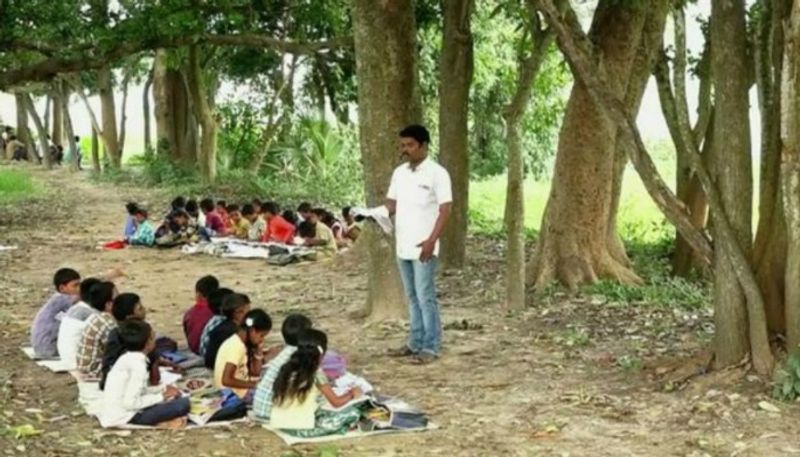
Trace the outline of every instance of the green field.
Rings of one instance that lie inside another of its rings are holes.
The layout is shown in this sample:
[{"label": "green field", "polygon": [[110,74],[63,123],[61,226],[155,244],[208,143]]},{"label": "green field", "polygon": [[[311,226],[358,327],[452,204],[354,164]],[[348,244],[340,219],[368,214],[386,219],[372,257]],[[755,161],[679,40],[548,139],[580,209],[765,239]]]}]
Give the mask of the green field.
[{"label": "green field", "polygon": [[40,187],[36,184],[28,173],[16,170],[0,169],[0,202],[5,202],[14,201],[26,197],[32,196],[41,191]]}]

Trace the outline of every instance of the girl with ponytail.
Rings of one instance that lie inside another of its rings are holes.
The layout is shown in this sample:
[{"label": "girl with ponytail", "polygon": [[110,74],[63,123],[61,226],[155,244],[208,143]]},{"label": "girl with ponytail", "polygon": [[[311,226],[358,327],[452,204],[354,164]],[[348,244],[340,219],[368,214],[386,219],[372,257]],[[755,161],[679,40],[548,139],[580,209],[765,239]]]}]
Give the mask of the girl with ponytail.
[{"label": "girl with ponytail", "polygon": [[273,385],[273,402],[270,419],[270,425],[275,428],[291,430],[312,429],[320,425],[314,421],[317,416],[320,396],[337,409],[363,394],[357,387],[340,396],[335,393],[320,368],[321,361],[327,349],[327,337],[324,332],[314,329],[307,329],[299,335],[296,350],[287,363],[283,365]]},{"label": "girl with ponytail", "polygon": [[248,403],[252,397],[251,392],[256,386],[263,364],[263,342],[272,327],[272,321],[266,312],[260,309],[253,309],[246,314],[238,331],[227,339],[219,349],[214,366],[214,387],[230,389],[241,399]]}]

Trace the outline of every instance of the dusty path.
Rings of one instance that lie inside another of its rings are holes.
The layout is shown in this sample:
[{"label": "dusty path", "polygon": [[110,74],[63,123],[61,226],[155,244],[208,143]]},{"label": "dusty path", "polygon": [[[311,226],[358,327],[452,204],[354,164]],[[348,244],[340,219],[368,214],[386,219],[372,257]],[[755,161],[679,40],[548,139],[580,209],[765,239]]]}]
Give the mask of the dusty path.
[{"label": "dusty path", "polygon": [[[148,201],[153,209],[166,201],[150,190],[101,186],[63,171],[32,172],[53,191],[48,199],[0,208],[0,244],[17,244],[17,251],[0,252],[0,321],[3,340],[0,374],[0,429],[31,423],[44,434],[22,441],[0,432],[0,452],[7,455],[276,456],[307,455],[378,456],[531,456],[535,455],[648,456],[718,455],[763,456],[800,454],[800,407],[780,404],[781,414],[758,409],[765,388],[759,381],[745,381],[738,371],[701,378],[670,394],[662,388],[672,372],[665,359],[696,355],[708,313],[690,313],[653,306],[637,309],[616,306],[600,298],[545,300],[522,313],[502,313],[502,250],[496,243],[471,240],[469,265],[464,272],[440,278],[444,324],[465,320],[482,328],[445,331],[445,352],[441,361],[429,367],[410,366],[380,356],[387,347],[401,342],[405,333],[401,322],[369,323],[349,319],[365,297],[365,276],[356,258],[346,256],[334,262],[274,268],[260,262],[183,256],[177,251],[133,250],[102,252],[94,249],[97,242],[115,238],[120,233],[126,199]],[[265,308],[278,323],[291,310],[305,311],[328,334],[332,345],[348,355],[351,370],[365,374],[381,391],[398,395],[425,408],[441,429],[429,433],[378,437],[362,441],[338,442],[328,446],[286,448],[278,438],[255,426],[175,432],[114,433],[102,430],[76,406],[76,387],[68,375],[54,375],[28,362],[17,348],[26,341],[28,323],[50,291],[52,273],[60,266],[72,266],[88,276],[121,262],[130,276],[119,284],[120,290],[140,293],[148,310],[148,320],[162,333],[181,340],[180,315],[192,302],[194,281],[203,274],[216,274],[224,284],[249,294],[256,305]],[[637,370],[640,359],[646,369]]]}]

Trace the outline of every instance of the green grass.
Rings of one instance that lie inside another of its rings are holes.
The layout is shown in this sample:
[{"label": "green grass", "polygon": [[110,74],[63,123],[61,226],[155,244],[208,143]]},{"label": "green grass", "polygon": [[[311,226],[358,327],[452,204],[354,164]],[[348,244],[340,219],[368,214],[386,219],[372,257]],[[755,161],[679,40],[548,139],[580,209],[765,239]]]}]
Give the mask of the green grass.
[{"label": "green grass", "polygon": [[0,202],[8,202],[15,201],[38,194],[42,189],[36,184],[28,173],[16,170],[6,170],[0,169]]}]

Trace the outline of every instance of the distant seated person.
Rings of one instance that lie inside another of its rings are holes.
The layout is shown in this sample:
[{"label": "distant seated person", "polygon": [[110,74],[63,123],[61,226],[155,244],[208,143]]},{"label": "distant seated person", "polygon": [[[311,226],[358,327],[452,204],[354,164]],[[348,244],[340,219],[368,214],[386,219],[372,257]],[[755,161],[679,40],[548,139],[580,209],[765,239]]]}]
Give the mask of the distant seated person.
[{"label": "distant seated person", "polygon": [[161,226],[155,231],[155,245],[163,247],[175,246],[187,243],[196,242],[198,237],[196,224],[184,209],[174,209],[165,219]]},{"label": "distant seated person", "polygon": [[279,213],[278,205],[274,202],[267,202],[262,205],[262,214],[267,224],[267,232],[262,237],[262,241],[267,242],[273,242],[287,244],[291,244],[295,234],[295,227],[284,219]]},{"label": "distant seated person", "polygon": [[261,209],[262,203],[260,199],[254,198],[251,202],[251,204],[256,214],[261,214]]},{"label": "distant seated person", "polygon": [[193,199],[189,199],[186,203],[184,208],[199,228],[205,227],[205,219],[204,214],[200,210],[199,205],[197,201]]},{"label": "distant seated person", "polygon": [[306,202],[302,202],[298,207],[296,212],[298,216],[297,225],[301,222],[309,220],[312,213],[313,208],[310,203]]},{"label": "distant seated person", "polygon": [[133,246],[152,246],[155,241],[155,231],[148,219],[148,213],[146,209],[138,207],[134,214],[134,222],[136,229],[134,235],[126,238],[126,241]]},{"label": "distant seated person", "polygon": [[177,196],[171,203],[171,211],[179,210],[183,209],[184,211],[186,208],[187,202],[186,198],[182,196]]},{"label": "distant seated person", "polygon": [[135,235],[136,229],[135,214],[138,210],[138,204],[134,202],[128,202],[125,206],[127,213],[126,221],[124,228],[123,237],[126,239]]},{"label": "distant seated person", "polygon": [[228,229],[230,226],[230,222],[229,215],[227,209],[227,204],[225,200],[218,200],[216,204],[216,211],[222,219],[224,224]]},{"label": "distant seated person", "polygon": [[[254,204],[245,204],[242,208],[241,213],[242,217],[248,221],[249,225],[247,236],[248,241],[261,241],[262,238],[267,231],[267,225],[265,220],[257,211]],[[262,206],[259,202],[259,208]]]},{"label": "distant seated person", "polygon": [[7,160],[17,160],[15,161],[27,160],[27,152],[26,145],[18,140],[17,136],[12,134],[9,138],[6,143],[6,149],[5,151]]},{"label": "distant seated person", "polygon": [[361,232],[361,228],[358,222],[356,221],[351,213],[351,207],[344,207],[342,210],[342,216],[345,223],[345,237],[354,242],[357,240]]},{"label": "distant seated person", "polygon": [[229,233],[236,238],[241,239],[248,239],[250,224],[249,220],[243,217],[238,205],[234,204],[230,204],[227,208],[229,219]]},{"label": "distant seated person", "polygon": [[337,246],[342,247],[348,245],[345,235],[345,230],[343,224],[336,219],[334,215],[325,209],[321,208],[317,208],[311,211],[315,214],[317,221],[321,222],[330,228],[334,236]]},{"label": "distant seated person", "polygon": [[309,219],[299,224],[298,230],[299,236],[304,240],[303,245],[314,248],[323,258],[329,258],[336,254],[338,250],[336,241],[330,228],[316,219],[316,215],[312,214]]},{"label": "distant seated person", "polygon": [[284,219],[295,227],[299,224],[300,221],[297,214],[293,211],[289,209],[285,209],[281,214],[281,215]]},{"label": "distant seated person", "polygon": [[218,237],[223,237],[228,235],[227,228],[223,219],[218,212],[213,202],[209,197],[200,202],[200,207],[205,217],[205,223],[204,230],[201,232],[205,238]]}]

